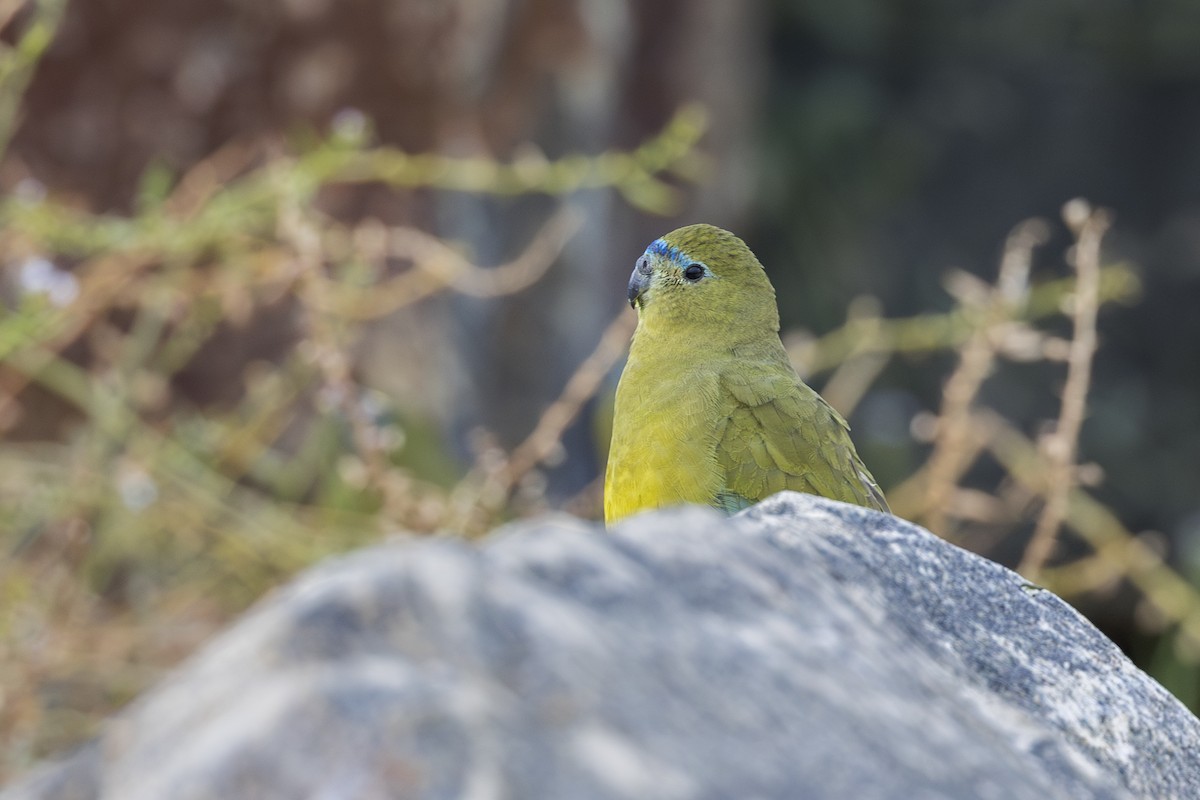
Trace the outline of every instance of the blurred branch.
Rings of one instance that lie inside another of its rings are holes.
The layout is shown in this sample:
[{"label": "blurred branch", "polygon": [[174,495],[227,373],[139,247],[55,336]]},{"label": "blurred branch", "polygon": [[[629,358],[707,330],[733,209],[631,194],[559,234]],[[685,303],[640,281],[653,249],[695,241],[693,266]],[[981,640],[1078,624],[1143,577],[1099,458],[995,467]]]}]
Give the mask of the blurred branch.
[{"label": "blurred branch", "polygon": [[[184,653],[165,654],[151,647],[185,629],[207,634],[271,585],[319,558],[371,541],[390,528],[425,533],[445,527],[466,504],[465,532],[478,532],[538,498],[537,467],[562,455],[562,438],[623,352],[633,318],[629,311],[612,324],[519,448],[480,463],[460,482],[438,438],[361,381],[357,356],[365,324],[442,291],[485,297],[517,293],[545,277],[582,221],[566,195],[608,187],[642,210],[669,211],[680,199],[676,183],[698,180],[709,165],[694,149],[707,123],[698,107],[684,107],[660,134],[632,150],[547,160],[528,147],[513,162],[408,154],[335,132],[289,157],[263,142],[232,142],[176,177],[162,163],[146,169],[130,215],[93,214],[59,197],[17,191],[0,198],[0,290],[0,433],[38,431],[45,447],[5,444],[0,459],[0,641],[0,683],[22,695],[20,717],[0,703],[0,738],[16,742],[20,755],[0,757],[0,774],[26,760],[50,724],[38,693],[69,670],[93,675],[103,697],[77,715],[92,724]],[[538,193],[563,197],[562,205],[509,263],[478,265],[456,245],[416,229],[369,218],[346,223],[320,212],[322,194],[356,183],[506,195]],[[0,49],[0,143],[16,123],[19,96],[65,2],[56,0],[20,9],[11,22],[24,26],[16,46]],[[239,350],[231,360],[245,368],[215,377],[241,385],[189,388],[213,379],[204,367],[226,360],[225,342]],[[25,276],[30,265],[70,282],[72,291],[56,297]],[[261,350],[245,340],[273,324],[279,341]],[[446,459],[448,476],[424,474],[425,460]],[[0,20],[17,7],[0,0]],[[26,630],[40,631],[32,646]]]},{"label": "blurred branch", "polygon": [[[78,366],[31,347],[13,356],[5,363],[25,372],[29,378],[71,403],[92,418],[98,430],[104,432],[118,445],[125,446],[129,438],[135,437],[157,455],[153,462],[162,469],[158,475],[208,507],[257,526],[267,524],[267,530],[285,532],[294,527],[294,520],[282,510],[260,505],[270,521],[245,518],[240,506],[230,501],[242,491],[237,486],[198,460],[191,449],[147,426],[137,425],[137,414]],[[252,541],[238,541],[238,547],[250,547]],[[257,554],[263,559],[270,558],[265,554]]]},{"label": "blurred branch", "polygon": [[508,462],[504,477],[506,485],[511,488],[528,471],[545,461],[559,448],[562,435],[579,414],[584,404],[596,394],[606,376],[624,354],[636,324],[636,316],[623,311],[607,327],[594,350],[579,366],[568,381],[559,397],[543,413],[533,431],[513,452]]},{"label": "blurred branch", "polygon": [[[853,320],[821,337],[789,346],[789,356],[803,376],[817,375],[836,367],[853,354],[916,354],[940,352],[962,346],[978,327],[977,314],[962,307],[944,313],[919,315],[903,319]],[[1061,314],[1063,302],[1075,289],[1075,278],[1065,278],[1044,283],[1030,289],[1027,301],[1013,316],[1013,320],[1029,323]],[[1102,305],[1115,302],[1131,302],[1138,297],[1142,286],[1137,275],[1128,265],[1114,264],[1101,269],[1098,298]],[[1052,347],[1049,354],[1056,354],[1058,349]]]},{"label": "blurred branch", "polygon": [[[483,158],[453,158],[436,155],[413,155],[386,148],[360,150],[334,139],[293,160],[277,159],[247,172],[213,193],[212,182],[252,161],[252,152],[236,146],[191,176],[170,199],[171,216],[156,208],[133,218],[91,214],[50,201],[33,201],[11,197],[0,200],[0,227],[19,233],[29,248],[83,258],[110,253],[152,255],[165,260],[194,260],[201,256],[247,259],[272,240],[279,206],[291,202],[308,205],[321,187],[331,183],[380,182],[407,188],[419,187],[498,194],[538,193],[564,195],[587,189],[614,188],[635,206],[658,214],[672,211],[677,193],[660,178],[666,172],[700,173],[694,148],[705,128],[704,113],[696,106],[685,106],[657,137],[629,153],[611,152],[593,156],[573,155],[557,160],[502,164]],[[401,249],[412,242],[400,241]]]},{"label": "blurred branch", "polygon": [[384,236],[387,241],[382,253],[374,255],[377,260],[384,257],[411,261],[412,268],[384,282],[367,286],[358,286],[342,281],[324,279],[319,273],[314,273],[308,298],[313,307],[354,320],[372,319],[394,312],[446,289],[478,297],[488,297],[515,293],[537,282],[557,259],[566,243],[582,222],[576,213],[565,207],[556,212],[533,237],[522,253],[510,262],[492,267],[474,265],[443,240],[415,229],[398,227],[388,229]]},{"label": "blurred branch", "polygon": [[[117,299],[150,263],[146,260],[131,259],[117,253],[110,257],[99,258],[79,269],[76,277],[81,287],[78,298],[69,308],[57,308],[46,303],[32,302],[19,313],[0,323],[0,363],[13,363],[19,356],[21,369],[0,388],[0,407],[14,402],[16,397],[28,384],[32,376],[61,356],[63,351],[94,325],[100,316],[110,311]],[[16,335],[5,335],[4,330],[9,325],[16,329]]]},{"label": "blurred branch", "polygon": [[[1061,360],[1068,363],[1068,378],[1054,447],[1046,450],[1047,463],[1053,463],[1058,489],[1037,492],[1045,501],[1033,547],[1038,567],[1043,563],[1053,544],[1053,533],[1065,513],[1066,491],[1075,481],[1074,453],[1083,416],[1091,355],[1096,345],[1096,315],[1100,305],[1114,299],[1127,299],[1137,290],[1137,279],[1123,267],[1100,268],[1099,243],[1107,220],[1099,215],[1071,221],[1079,238],[1072,256],[1078,277],[1027,289],[1033,248],[1048,236],[1044,224],[1035,221],[1018,226],[1009,237],[995,286],[989,286],[962,272],[953,275],[949,287],[959,306],[950,314],[894,321],[876,321],[869,326],[856,319],[824,339],[839,350],[852,342],[859,352],[913,345],[916,351],[942,341],[944,346],[957,342],[960,362],[946,383],[939,415],[921,414],[913,421],[913,433],[934,443],[926,463],[888,494],[895,513],[923,521],[931,530],[949,537],[948,520],[998,521],[1022,519],[1023,509],[1008,507],[1003,496],[984,502],[977,492],[967,496],[959,483],[990,442],[976,423],[975,403],[983,383],[1000,356],[1021,360]],[[1069,342],[1033,330],[1027,320],[1069,309],[1075,320],[1075,334]],[[809,347],[806,353],[814,362],[826,357],[818,347]]]},{"label": "blurred branch", "polygon": [[1077,240],[1070,259],[1078,276],[1077,289],[1072,298],[1071,310],[1074,332],[1069,349],[1067,378],[1063,393],[1060,416],[1054,431],[1043,440],[1044,450],[1051,487],[1047,493],[1045,506],[1018,569],[1022,574],[1034,579],[1050,556],[1059,527],[1066,512],[1069,492],[1074,482],[1074,464],[1078,438],[1084,417],[1090,380],[1092,359],[1097,345],[1096,324],[1099,301],[1100,244],[1111,221],[1106,211],[1093,211],[1083,200],[1073,200],[1064,207],[1064,216]]},{"label": "blurred branch", "polygon": [[[1096,561],[1088,559],[1040,572],[1039,578],[1048,588],[1068,594],[1075,589],[1093,587],[1096,583],[1095,572],[1101,565],[1112,578],[1126,577],[1165,618],[1179,624],[1181,632],[1196,648],[1200,648],[1200,593],[1185,579],[1163,562],[1162,557],[1121,523],[1113,512],[1080,487],[1068,487],[1064,516],[1071,529],[1094,549]],[[1032,491],[1046,497],[1057,485],[1042,450],[996,413],[982,409],[974,415],[974,423],[987,440],[987,448],[1014,478]]]},{"label": "blurred branch", "polygon": [[312,217],[312,212],[301,206],[297,198],[284,195],[288,200],[280,206],[277,226],[280,239],[291,247],[295,260],[296,290],[305,309],[301,319],[310,357],[322,376],[322,389],[319,394],[348,421],[353,440],[355,453],[365,468],[365,488],[376,491],[382,485],[388,465],[383,441],[363,408],[360,398],[360,388],[353,379],[348,342],[343,337],[344,322],[323,310],[320,301],[325,295],[327,284],[321,277],[325,268],[325,257],[320,226]]},{"label": "blurred branch", "polygon": [[263,147],[257,142],[235,141],[225,145],[212,154],[204,158],[188,169],[162,204],[162,213],[183,220],[190,219],[229,183],[248,171],[257,159],[263,155]]},{"label": "blurred branch", "polygon": [[53,39],[66,5],[66,0],[33,0],[28,4],[15,0],[5,0],[0,6],[0,31],[5,29],[24,6],[32,8],[31,15],[15,44],[11,46],[0,42],[0,159],[4,154],[19,122],[21,99],[38,63]]},{"label": "blurred branch", "polygon": [[506,457],[481,459],[475,470],[476,477],[467,477],[459,491],[471,497],[462,515],[461,530],[479,531],[481,518],[492,515],[507,501],[510,494],[524,476],[537,466],[553,458],[561,449],[562,435],[579,414],[585,403],[595,395],[607,374],[624,354],[636,323],[636,316],[623,310],[607,327],[594,350],[579,366],[567,382],[559,396],[542,414],[533,431]]},{"label": "blurred branch", "polygon": [[460,158],[431,154],[411,154],[384,147],[370,150],[326,148],[302,160],[300,167],[317,182],[382,182],[398,187],[434,186],[446,190],[503,195],[538,193],[562,196],[583,190],[610,187],[617,189],[632,206],[654,213],[670,213],[678,204],[677,192],[657,176],[670,170],[694,178],[706,170],[694,150],[707,127],[707,114],[701,105],[682,105],[660,134],[630,152],[611,152],[592,157],[575,155],[552,161],[530,151],[510,164],[486,158]]},{"label": "blurred branch", "polygon": [[947,380],[943,393],[942,409],[937,419],[933,451],[927,463],[923,518],[930,530],[946,536],[946,506],[953,489],[973,460],[962,457],[968,452],[964,444],[970,435],[971,407],[984,381],[991,373],[997,353],[993,335],[996,328],[1011,319],[1023,303],[1027,290],[1027,281],[1034,248],[1046,240],[1048,233],[1045,223],[1039,220],[1031,220],[1018,225],[1008,238],[995,289],[960,280],[959,300],[964,311],[973,318],[974,330],[961,349],[959,365]]},{"label": "blurred branch", "polygon": [[822,388],[821,393],[827,402],[844,416],[849,416],[873,383],[890,361],[891,352],[864,352],[865,346],[874,336],[870,331],[872,327],[882,324],[878,302],[873,298],[859,298],[849,305],[847,324],[857,325],[863,333],[855,348],[837,368]]}]

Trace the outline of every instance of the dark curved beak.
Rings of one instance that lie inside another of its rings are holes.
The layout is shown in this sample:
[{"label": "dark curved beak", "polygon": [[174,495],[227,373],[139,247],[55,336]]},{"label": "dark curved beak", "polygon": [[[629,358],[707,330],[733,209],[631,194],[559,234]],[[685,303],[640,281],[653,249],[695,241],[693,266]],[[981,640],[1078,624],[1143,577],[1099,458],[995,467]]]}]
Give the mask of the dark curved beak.
[{"label": "dark curved beak", "polygon": [[644,256],[639,258],[629,280],[627,295],[631,307],[637,308],[637,302],[649,287],[652,273],[652,268],[647,258]]}]

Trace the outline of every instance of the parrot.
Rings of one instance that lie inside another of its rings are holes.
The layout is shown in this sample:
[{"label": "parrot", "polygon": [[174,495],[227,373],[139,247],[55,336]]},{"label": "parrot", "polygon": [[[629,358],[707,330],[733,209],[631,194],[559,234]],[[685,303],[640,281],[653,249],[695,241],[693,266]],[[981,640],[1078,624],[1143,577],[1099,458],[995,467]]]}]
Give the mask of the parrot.
[{"label": "parrot", "polygon": [[605,473],[604,514],[607,525],[644,510],[683,504],[708,505],[732,514],[782,490],[796,490],[887,512],[885,496],[855,450],[845,419],[797,376],[781,341],[775,291],[761,263],[740,237],[709,224],[693,224],[673,231],[652,242],[637,260],[628,284],[628,300],[637,312],[637,323],[615,395],[611,444]]}]

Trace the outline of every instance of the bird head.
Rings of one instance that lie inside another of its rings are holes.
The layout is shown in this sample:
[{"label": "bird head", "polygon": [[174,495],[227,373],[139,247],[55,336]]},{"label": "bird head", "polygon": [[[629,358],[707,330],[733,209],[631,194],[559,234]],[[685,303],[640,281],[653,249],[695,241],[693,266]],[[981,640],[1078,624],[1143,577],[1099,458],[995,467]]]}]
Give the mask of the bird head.
[{"label": "bird head", "polygon": [[760,262],[742,240],[726,230],[708,224],[696,224],[677,229],[652,242],[636,263],[628,285],[628,299],[638,311],[641,322],[678,328],[719,328],[728,330],[779,331],[779,322],[774,290]]}]

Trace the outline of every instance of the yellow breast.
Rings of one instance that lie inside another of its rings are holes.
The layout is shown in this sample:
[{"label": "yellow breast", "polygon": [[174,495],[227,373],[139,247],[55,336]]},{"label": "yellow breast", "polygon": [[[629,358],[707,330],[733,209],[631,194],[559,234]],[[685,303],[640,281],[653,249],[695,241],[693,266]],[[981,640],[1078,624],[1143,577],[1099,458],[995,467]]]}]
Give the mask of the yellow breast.
[{"label": "yellow breast", "polygon": [[718,384],[715,373],[673,370],[669,364],[647,363],[631,355],[617,390],[614,412],[614,427],[605,480],[605,519],[608,524],[640,511],[686,503],[709,504],[721,485],[722,477],[715,455],[719,435],[716,405]]}]

